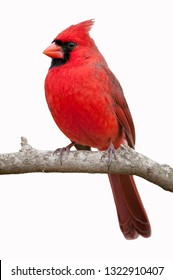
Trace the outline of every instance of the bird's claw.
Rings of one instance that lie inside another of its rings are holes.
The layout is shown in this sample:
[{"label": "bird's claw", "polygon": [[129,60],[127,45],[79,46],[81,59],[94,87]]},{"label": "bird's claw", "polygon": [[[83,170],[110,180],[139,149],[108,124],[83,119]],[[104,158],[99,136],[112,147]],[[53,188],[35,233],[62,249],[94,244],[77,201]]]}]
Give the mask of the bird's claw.
[{"label": "bird's claw", "polygon": [[110,169],[111,163],[111,158],[114,157],[112,158],[117,159],[116,154],[116,150],[113,144],[111,143],[113,142],[111,142],[108,147],[106,151],[104,153],[101,158],[102,159],[106,157],[108,157],[108,170]]},{"label": "bird's claw", "polygon": [[64,152],[70,153],[69,152],[71,148],[72,147],[73,147],[75,143],[73,142],[70,143],[70,144],[65,147],[61,148],[57,148],[53,153],[53,156],[57,155],[58,153],[59,155],[61,165],[62,163],[62,156]]}]

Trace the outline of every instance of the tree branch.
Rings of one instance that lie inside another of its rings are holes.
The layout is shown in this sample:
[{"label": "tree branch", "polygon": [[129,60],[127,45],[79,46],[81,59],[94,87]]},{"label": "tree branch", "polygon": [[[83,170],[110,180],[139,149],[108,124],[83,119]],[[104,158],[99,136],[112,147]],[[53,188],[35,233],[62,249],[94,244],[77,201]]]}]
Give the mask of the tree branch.
[{"label": "tree branch", "polygon": [[0,174],[16,174],[38,172],[69,172],[92,173],[108,173],[123,174],[136,175],[145,179],[159,186],[168,191],[173,192],[173,168],[165,164],[162,165],[137,152],[126,145],[122,145],[116,152],[116,158],[112,157],[110,165],[108,156],[106,152],[75,151],[68,152],[64,152],[62,156],[58,154],[54,155],[52,151],[43,151],[32,148],[28,143],[26,138],[22,137],[21,140],[21,150],[15,153],[1,154],[0,157]]}]

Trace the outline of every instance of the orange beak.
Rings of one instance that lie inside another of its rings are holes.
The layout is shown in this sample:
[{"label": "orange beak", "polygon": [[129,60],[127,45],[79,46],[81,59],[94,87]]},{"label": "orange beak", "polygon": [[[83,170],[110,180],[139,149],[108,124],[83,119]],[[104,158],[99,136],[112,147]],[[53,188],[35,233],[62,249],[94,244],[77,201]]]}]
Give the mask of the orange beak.
[{"label": "orange beak", "polygon": [[61,47],[62,46],[59,46],[54,43],[51,44],[51,45],[46,48],[43,52],[43,54],[44,54],[52,58],[58,58],[63,59],[64,57],[64,53]]}]

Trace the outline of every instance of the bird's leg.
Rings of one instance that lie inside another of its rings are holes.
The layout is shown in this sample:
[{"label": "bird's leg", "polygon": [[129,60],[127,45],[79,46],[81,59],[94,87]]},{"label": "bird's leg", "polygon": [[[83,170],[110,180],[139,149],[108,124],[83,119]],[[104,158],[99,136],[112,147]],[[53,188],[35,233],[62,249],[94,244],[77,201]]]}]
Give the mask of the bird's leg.
[{"label": "bird's leg", "polygon": [[[111,139],[110,138],[109,145],[106,151],[105,150],[106,155],[101,156],[103,157],[107,156],[108,158],[108,171],[111,165],[111,158],[114,157],[112,158],[117,159],[116,153],[116,149],[113,144]],[[128,145],[126,138],[126,136],[124,128],[122,128],[121,141],[119,144],[120,145],[125,144],[123,145]]]},{"label": "bird's leg", "polygon": [[53,153],[53,155],[55,155],[59,154],[59,156],[61,164],[62,164],[62,156],[64,152],[69,152],[72,146],[73,147],[75,144],[75,142],[71,142],[70,144],[65,147],[56,149]]},{"label": "bird's leg", "polygon": [[75,144],[75,142],[71,142],[70,144],[65,147],[61,148],[57,148],[54,152],[53,155],[57,155],[55,154],[59,153],[61,154],[66,151],[67,152],[69,152],[72,146],[73,147]]},{"label": "bird's leg", "polygon": [[108,157],[108,171],[111,165],[111,159],[113,156],[115,160],[116,158],[116,150],[111,140],[110,141],[109,145],[107,149],[101,158],[101,159],[105,157]]},{"label": "bird's leg", "polygon": [[116,150],[112,142],[110,140],[110,143],[106,152],[107,152],[109,160],[110,159],[111,161],[111,156],[113,156],[116,160]]}]

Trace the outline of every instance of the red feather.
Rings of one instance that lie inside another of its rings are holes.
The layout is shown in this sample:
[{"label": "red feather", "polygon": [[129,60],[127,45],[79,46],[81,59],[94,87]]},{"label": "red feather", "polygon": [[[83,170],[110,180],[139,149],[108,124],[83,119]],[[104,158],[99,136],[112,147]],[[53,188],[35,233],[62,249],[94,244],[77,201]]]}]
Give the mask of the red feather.
[{"label": "red feather", "polygon": [[[59,34],[54,40],[50,47],[45,50],[44,53],[54,59],[53,60],[45,81],[45,87],[46,99],[53,118],[58,126],[62,131],[71,141],[84,146],[94,147],[100,150],[105,150],[109,147],[110,141],[117,149],[122,143],[127,142],[129,146],[134,147],[135,141],[135,130],[131,114],[119,82],[109,68],[104,58],[89,35],[89,31],[93,24],[93,20],[89,20],[78,24],[71,26]],[[116,175],[110,174],[109,177],[117,210],[121,230],[127,239],[134,239],[139,235],[146,237],[150,237],[151,231],[149,221],[132,176],[124,175]]]}]

